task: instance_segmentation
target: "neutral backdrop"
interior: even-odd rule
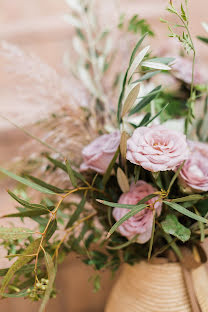
[[[71,11],[63,0],[0,0],[0,40],[5,40],[21,47],[26,51],[32,52],[39,56],[44,62],[56,69],[59,74],[65,74],[65,70],[63,66],[63,55],[70,47],[73,31],[70,26],[66,26],[63,22],[61,16],[66,13]],[[47,310],[53,312],[57,311],[66,312],[99,312],[103,311],[105,302],[112,285],[112,281],[108,272],[102,273],[103,286],[101,291],[97,294],[93,293],[90,285],[87,280],[93,272],[74,256],[69,256],[59,270],[56,284],[59,292],[57,299],[52,300]],[[114,34],[116,31],[116,27],[120,14],[125,13],[128,18],[134,14],[138,14],[142,17],[147,18],[148,22],[152,25],[157,35],[154,42],[155,49],[160,49],[167,35],[167,30],[164,24],[159,23],[159,17],[167,17],[164,8],[168,5],[168,0],[107,0],[103,1],[97,0],[98,4],[97,12],[101,24],[105,27],[112,28]],[[44,103],[32,104],[22,102],[17,99],[14,86],[9,83],[7,77],[0,70],[0,113],[20,124],[27,125],[31,122],[39,119],[40,113],[54,108],[48,106]],[[7,122],[0,119],[0,164],[6,165],[16,155],[23,144],[29,140],[22,132],[12,128]],[[204,21],[208,22],[207,11],[208,13],[208,4],[207,0],[190,0],[190,6],[191,28],[193,35],[206,35],[200,23]],[[27,311],[37,311],[37,305],[24,300],[7,299],[0,302],[0,311],[4,312]],[[2,215],[7,211],[14,209],[13,203],[7,195],[5,190],[8,185],[8,181],[4,183],[0,181],[0,194],[1,202],[0,215]],[[208,66],[208,58],[207,49],[205,45],[196,40],[197,50],[201,56],[199,62],[204,62]],[[0,267],[5,267],[6,263],[3,259],[3,251],[0,252]],[[173,3],[180,3],[177,0]]]

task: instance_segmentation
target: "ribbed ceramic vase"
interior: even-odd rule
[[[177,263],[151,264],[145,262],[141,262],[133,266],[125,265],[124,266],[116,283],[113,288],[106,306],[105,312],[193,312],[190,303],[181,266]],[[192,272],[192,277],[194,281],[194,286],[196,295],[201,308],[202,312],[208,312],[208,279],[207,272],[204,266],[201,266]]]

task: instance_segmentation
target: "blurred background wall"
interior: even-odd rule
[[[70,49],[73,31],[71,27],[63,22],[62,15],[71,11],[66,3],[62,0],[0,0],[0,40],[5,40],[21,47],[26,51],[34,53],[46,63],[56,69],[58,73],[65,74],[65,69],[63,65],[63,56],[65,52]],[[53,312],[57,311],[66,312],[99,312],[103,311],[105,301],[112,285],[112,281],[107,271],[102,273],[103,287],[99,294],[94,294],[88,280],[93,271],[74,256],[69,256],[59,269],[57,281],[56,285],[59,292],[57,299],[52,300],[47,310]],[[147,19],[152,26],[157,36],[153,41],[156,49],[159,49],[168,32],[166,26],[159,22],[159,17],[165,18],[167,14],[164,9],[168,5],[168,0],[107,0],[103,1],[97,0],[98,6],[97,10],[101,24],[116,33],[117,26],[120,14],[125,13],[128,19],[136,13]],[[17,100],[15,90],[11,88],[5,75],[0,70],[0,113],[21,124],[28,124],[33,121],[38,119],[43,109],[47,110],[51,107],[44,107],[39,103],[26,105]],[[0,120],[0,164],[6,163],[16,155],[18,154],[18,150],[28,139],[22,132],[15,129],[6,121]],[[208,4],[207,0],[190,0],[190,9],[191,29],[193,36],[205,34],[200,22],[207,21]],[[17,300],[13,299],[0,301],[0,311],[4,312],[27,311],[37,311],[37,304],[27,302],[22,299]],[[0,215],[13,209],[13,203],[8,197],[5,191],[6,184],[0,181],[0,194],[1,202]],[[205,60],[208,65],[207,49],[203,44],[196,40],[197,51],[201,53],[201,60]],[[0,255],[0,267],[4,267],[3,252]],[[176,4],[181,1],[173,0]]]

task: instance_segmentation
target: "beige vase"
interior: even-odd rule
[[[177,263],[151,264],[145,262],[141,262],[133,266],[124,265],[120,275],[114,287],[113,288],[106,306],[105,312],[193,312],[187,291],[181,266]],[[192,272],[192,276],[195,292],[202,312],[208,312],[208,278],[206,269],[203,265]]]

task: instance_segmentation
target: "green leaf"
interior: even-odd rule
[[[161,225],[165,233],[170,234],[176,237],[183,242],[185,242],[189,240],[190,239],[191,231],[180,223],[175,215],[171,214],[168,214],[163,222],[161,222]]]
[[[55,193],[59,193],[57,194],[61,193],[61,194],[65,192],[64,190],[52,185],[45,182],[33,176],[29,175],[27,175],[28,178],[37,184]]]
[[[129,115],[133,115],[133,114],[137,113],[147,105],[156,97],[161,90],[162,86],[160,85],[155,88],[149,93],[144,97],[142,99],[130,112]]]
[[[139,79],[131,83],[132,84],[138,83],[143,81],[146,80],[150,79],[151,78],[157,74],[161,73],[161,71],[159,70],[155,71],[150,71],[145,74]]]
[[[32,204],[22,199],[21,199],[12,192],[9,190],[8,189],[8,194],[19,203],[26,208],[31,209],[40,209],[44,210],[42,209],[48,210],[48,208],[43,205],[39,204]]]
[[[185,208],[177,204],[172,202],[164,201],[164,203],[180,213],[185,215],[197,221],[202,222],[206,224],[208,223],[208,220],[200,216],[199,216]]]
[[[66,229],[70,227],[74,224],[75,220],[76,222],[79,216],[83,210],[86,202],[86,196],[83,196],[80,203],[77,205],[77,209],[75,210],[66,226]]]
[[[149,34],[147,33],[145,33],[140,39],[134,48],[131,55],[129,65],[131,65],[137,52],[146,36]]]
[[[151,62],[162,63],[166,65],[167,65],[173,62],[175,59],[170,57],[159,57],[161,58],[156,58],[148,59],[148,62]]]
[[[114,166],[119,155],[120,149],[120,148],[119,146],[111,161],[103,177],[102,182],[104,186],[104,188],[109,179],[111,175],[112,170]]]
[[[50,223],[47,230],[44,240],[47,242],[52,236],[56,230],[57,228],[57,220],[55,219],[53,219]]]
[[[15,174],[1,167],[0,168],[0,172],[1,172],[15,180],[21,183],[34,189],[43,193],[50,194],[55,194],[55,193],[43,187],[39,186],[39,185],[28,180],[22,177],[18,176]]]
[[[118,246],[106,246],[107,249],[112,250],[119,250],[127,247],[133,243],[135,243],[137,240],[138,234],[136,234],[133,238],[122,244]]]
[[[143,126],[146,126],[159,116],[167,107],[169,104],[168,102],[158,113],[146,122]]]
[[[45,209],[36,209],[31,210],[27,210],[17,213],[10,214],[6,215],[4,215],[0,218],[5,218],[22,217],[33,217],[42,215],[47,214],[51,211],[48,210],[48,211]]]
[[[134,60],[134,58],[138,50],[147,34],[148,33],[144,34],[138,42],[133,50],[132,54],[131,55],[129,65],[127,70],[124,76],[121,92],[119,98],[117,112],[117,118],[119,125],[120,123],[120,118],[122,106],[122,102],[124,97],[126,84],[127,80],[127,78],[130,66],[131,66]]]
[[[128,72],[128,76],[129,78],[128,83],[129,83],[132,76],[137,69],[139,65],[142,61],[147,53],[150,47],[151,46],[149,46],[145,47],[142,51],[140,51],[134,59],[130,66],[129,65]]]
[[[108,234],[109,237],[113,232],[115,232],[120,225],[127,220],[138,213],[139,212],[146,208],[147,206],[146,204],[142,204],[140,205],[139,205],[133,208],[119,220],[112,226]]]
[[[58,160],[53,158],[46,154],[47,155],[45,155],[48,160],[56,167],[61,169],[67,173],[68,173],[67,168],[65,164]],[[86,182],[86,181],[83,175],[80,173],[72,169],[74,176],[80,180],[80,181],[85,182]]]
[[[197,36],[198,39],[207,44],[208,44],[208,38],[207,37]]]
[[[174,175],[169,185],[167,192],[169,193],[171,189],[171,188],[178,176],[184,164],[184,160],[177,170]]]
[[[71,182],[74,188],[75,187],[76,189],[77,185],[77,180],[74,174],[74,172],[69,161],[70,160],[66,160],[66,166],[69,177]]]
[[[155,210],[153,213],[153,221],[151,235],[149,247],[148,254],[148,260],[150,260],[152,252],[153,244],[154,240],[155,228]]]
[[[181,16],[185,22],[186,20],[187,22],[187,19],[185,11],[181,2]]]
[[[53,289],[53,287],[56,275],[56,269],[53,262],[52,258],[46,251],[44,254],[45,260],[48,276],[48,284],[40,307],[39,312],[44,312],[45,310],[46,305],[49,299],[50,299],[50,295]]]
[[[11,240],[22,239],[26,238],[35,233],[35,232],[30,230],[30,229],[19,227],[14,227],[10,228],[0,227],[0,239]]]
[[[26,248],[22,254],[12,265],[3,279],[2,284],[0,291],[2,297],[5,292],[5,290],[10,281],[16,272],[21,269],[21,268],[32,260],[35,256],[34,254],[36,254],[39,248],[41,240],[41,238],[34,240],[27,248]]]
[[[26,296],[28,295],[27,291],[24,291],[15,293],[11,294],[7,294],[7,293],[2,294],[3,297],[10,298],[27,297]]]
[[[152,61],[146,60],[148,61],[143,61],[141,64],[141,66],[150,68],[154,69],[163,70],[171,70],[171,68],[169,66],[162,63],[154,62],[151,60]]]
[[[197,194],[192,194],[194,195],[189,195],[184,197],[173,199],[171,199],[171,202],[184,202],[195,201],[202,200],[205,198],[201,195]]]
[[[138,206],[138,205],[146,203],[147,201],[159,195],[155,194],[151,194],[149,195],[148,195],[139,201],[136,205],[122,204],[111,202],[103,200],[97,199],[96,201],[102,204],[112,207],[116,207],[120,208],[129,209],[137,208]]]

